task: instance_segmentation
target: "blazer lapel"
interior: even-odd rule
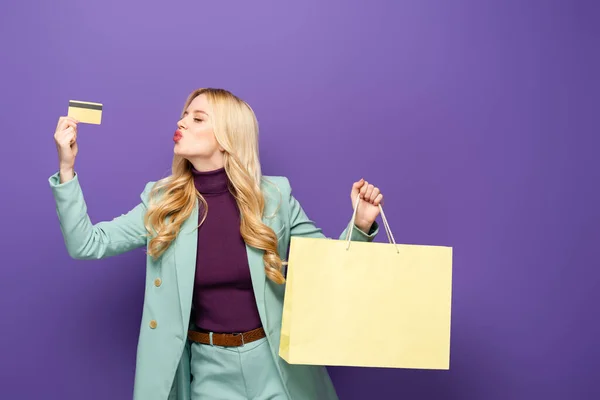
[[[252,283],[254,290],[255,298],[261,320],[266,324],[266,314],[264,298],[266,275],[264,271],[264,264],[263,259],[264,251],[253,247],[246,244],[246,247]]]
[[[198,200],[190,216],[182,225],[179,234],[175,242],[175,266],[179,296],[181,313],[184,331],[187,332],[189,324],[191,310],[196,263],[197,253],[197,245],[198,205]]]

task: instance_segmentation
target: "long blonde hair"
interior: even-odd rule
[[[188,97],[183,108],[183,112],[197,96],[204,94],[211,105],[214,113],[214,132],[217,142],[224,150],[224,167],[231,183],[230,187],[241,213],[240,233],[246,244],[265,251],[263,258],[267,277],[275,283],[281,284],[286,281],[281,272],[282,261],[277,252],[277,237],[274,231],[262,221],[265,205],[265,200],[260,185],[262,177],[258,148],[258,123],[252,108],[245,102],[228,91],[222,89],[203,88],[193,91]],[[174,155],[171,175],[156,182],[150,193],[150,200],[144,223],[149,236],[148,254],[155,259],[159,258],[177,236],[182,224],[191,214],[194,208],[196,198],[207,209],[206,201],[195,187],[191,164],[188,160],[178,155]],[[205,222],[206,210],[200,223]]]

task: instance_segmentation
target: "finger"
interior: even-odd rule
[[[383,205],[383,194],[379,194],[372,203],[376,206]]]
[[[78,127],[76,123],[71,121],[66,121],[66,126],[64,127],[69,127],[73,129],[76,133],[77,130],[77,126]]]
[[[67,129],[71,129],[71,128],[76,131],[77,127],[77,124],[69,120],[65,120],[61,122],[61,123],[56,134],[59,137],[65,133]]]
[[[62,130],[71,123],[75,124],[79,123],[79,121],[71,117],[65,116],[59,118],[59,121],[57,125],[57,130]]]
[[[55,134],[57,140],[60,142],[64,141],[66,137],[70,135],[75,132],[75,128],[71,126],[65,126],[66,129],[63,129]]]
[[[369,182],[365,181],[361,189],[359,194],[360,194],[361,199],[364,198],[364,193],[365,195],[367,188],[368,190],[368,183]]]
[[[77,138],[76,130],[73,129],[71,134],[69,136],[69,144],[71,145],[75,143]],[[71,129],[73,128],[68,128]]]
[[[62,116],[60,117],[59,117],[56,128],[56,130],[61,130],[64,124],[67,119],[67,117],[66,116]]]
[[[78,131],[78,129],[76,128],[78,128],[76,124],[73,125],[75,126],[72,126],[74,132],[74,136],[75,140],[77,139]]]
[[[63,121],[68,121],[72,122],[76,124],[80,122],[76,119],[72,117],[68,116],[63,116],[65,117],[61,117],[65,120]]]
[[[380,189],[376,187],[375,187],[371,193],[369,197],[369,201],[372,203],[373,203],[375,199],[380,193]]]
[[[370,184],[369,184],[366,191],[365,190],[364,199],[367,199],[365,200],[369,201],[371,194],[374,189],[374,185]]]
[[[69,128],[65,130],[60,140],[60,144],[64,146],[71,145],[75,140],[75,133],[74,128],[70,127]]]
[[[70,121],[66,121],[65,124],[64,128],[58,132],[57,133],[56,135],[59,140],[64,137],[68,134],[73,133],[77,134],[77,125]]]
[[[352,191],[354,192],[359,190],[362,186],[364,182],[364,179],[361,178],[361,180],[354,183],[352,187]]]

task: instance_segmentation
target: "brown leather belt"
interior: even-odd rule
[[[210,333],[190,330],[188,332],[188,338],[192,341],[199,343],[217,345],[217,346],[232,347],[240,346],[260,339],[266,336],[263,327],[260,327],[256,329],[242,333],[227,334],[219,333],[212,333],[212,344],[210,338]]]

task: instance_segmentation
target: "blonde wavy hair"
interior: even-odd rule
[[[277,284],[285,283],[285,278],[281,272],[282,261],[277,252],[278,239],[274,231],[262,221],[265,205],[265,199],[260,187],[262,176],[258,148],[258,123],[253,110],[247,103],[224,89],[201,88],[192,92],[188,97],[183,108],[182,114],[197,96],[204,94],[213,110],[213,129],[217,142],[224,150],[224,167],[231,183],[230,190],[234,196],[241,213],[240,233],[244,241],[249,245],[265,251],[263,258],[267,277]],[[144,223],[150,239],[148,246],[148,254],[156,260],[164,253],[178,234],[182,224],[192,213],[197,198],[205,211],[199,226],[205,221],[207,211],[206,199],[196,190],[190,162],[181,156],[174,155],[171,170],[171,175],[156,182],[149,196],[149,205],[144,219]]]

